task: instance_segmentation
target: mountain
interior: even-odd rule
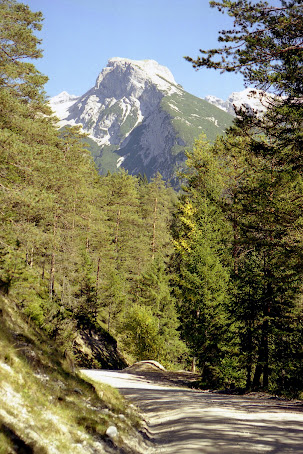
[[[257,112],[261,114],[266,111],[268,104],[272,101],[273,96],[261,90],[248,88],[240,92],[234,92],[230,95],[226,101],[212,95],[205,96],[205,100],[226,112],[230,113],[231,115],[235,115],[235,106],[238,110],[241,106],[245,106],[248,110]]]
[[[193,142],[201,133],[205,133],[211,142],[232,123],[232,116],[228,113],[204,100],[194,96],[184,90],[175,80],[169,69],[152,60],[135,61],[124,58],[112,58],[98,76],[95,85],[82,96],[77,97],[64,92],[50,100],[51,107],[60,120],[60,126],[82,124],[83,129],[98,145],[92,152],[97,166],[100,172],[114,171],[121,166],[128,170],[131,174],[145,174],[149,179],[159,171],[167,181],[174,177],[176,169],[184,162],[184,149],[192,146]]]

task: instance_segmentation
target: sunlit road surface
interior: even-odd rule
[[[95,380],[107,383],[119,389],[121,393],[134,403],[145,415],[155,448],[155,453],[183,454],[208,453],[224,454],[269,453],[281,454],[288,453],[303,453],[303,405],[299,402],[287,402],[274,399],[224,395],[185,389],[161,386],[155,385],[135,375],[119,372],[90,370],[82,371]]]

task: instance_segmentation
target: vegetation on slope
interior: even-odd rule
[[[137,417],[127,414],[126,404],[114,391],[102,386],[98,392],[78,377],[75,371],[78,364],[93,367],[122,367],[125,363],[117,350],[113,334],[121,338],[120,345],[135,358],[138,353],[130,348],[152,335],[145,328],[144,316],[139,326],[126,328],[129,305],[136,304],[136,309],[145,313],[137,301],[144,290],[144,274],[153,259],[160,263],[159,269],[149,270],[157,277],[166,267],[167,255],[166,248],[169,236],[167,223],[173,194],[159,177],[149,184],[123,173],[100,178],[77,127],[58,131],[45,100],[43,86],[46,80],[28,60],[40,57],[39,42],[33,32],[40,29],[41,13],[31,13],[29,7],[12,0],[3,0],[0,4],[1,41],[0,112],[0,217],[1,221],[0,246],[1,337],[0,342],[1,405],[1,448],[3,452],[14,452],[22,449],[28,452],[117,452],[135,452],[137,448],[130,448],[130,437],[138,437],[131,427],[137,424]],[[173,298],[167,297],[164,304],[148,312],[158,337],[163,339],[153,351],[157,358],[172,361],[169,356],[174,340],[180,344]],[[110,442],[105,435],[108,427],[114,424],[118,429],[119,437]],[[168,282],[160,274],[153,287],[168,287]],[[169,318],[164,314],[167,307],[171,309]],[[128,335],[134,336],[129,349]],[[152,305],[152,299],[145,299],[146,304]],[[148,354],[140,351],[138,358]]]
[[[204,386],[224,387],[230,385],[247,389],[265,389],[276,393],[298,396],[302,390],[302,169],[300,156],[302,104],[297,101],[302,91],[297,80],[284,87],[287,97],[278,102],[263,119],[243,115],[228,132],[227,137],[209,145],[202,137],[188,154],[187,169],[183,174],[184,189],[177,202],[175,194],[158,175],[149,182],[142,176],[133,177],[124,172],[99,176],[77,127],[58,131],[45,101],[42,87],[46,80],[27,59],[41,56],[33,31],[40,28],[41,15],[12,0],[1,0],[0,176],[1,230],[0,236],[1,344],[0,348],[1,400],[1,444],[13,452],[14,445],[49,452],[68,452],[110,449],[104,435],[110,424],[120,425],[116,449],[127,444],[122,433],[132,433],[131,428],[116,416],[128,412],[120,397],[103,387],[98,400],[95,390],[74,374],[76,365],[91,367],[118,367],[124,363],[115,342],[129,361],[152,358],[172,367],[187,365],[189,356],[196,357]],[[292,67],[300,62],[292,45],[290,53]]]
[[[78,128],[66,128],[59,132],[45,101],[42,89],[46,80],[27,59],[40,57],[40,51],[36,50],[38,41],[32,32],[40,27],[41,15],[14,1],[6,1],[2,3],[1,20],[3,24],[2,79],[0,122],[0,142],[2,150],[0,163],[1,179],[1,206],[6,208],[0,213],[3,226],[1,233],[1,267],[0,282],[2,290],[16,301],[22,311],[60,345],[62,352],[68,352],[79,365],[121,367],[123,361],[116,352],[115,362],[113,356],[104,363],[93,354],[84,339],[90,341],[94,335],[108,341],[107,345],[116,343],[107,332],[119,338],[127,353],[128,342],[125,328],[130,306],[138,304],[138,294],[145,272],[159,273],[160,284],[169,288],[169,282],[162,279],[169,253],[169,240],[168,221],[174,195],[158,175],[150,184],[123,172],[102,177],[98,174]],[[157,325],[157,334],[167,348],[154,350],[156,357],[170,363],[169,352],[171,342],[178,341],[176,309],[172,298],[167,298],[160,308],[152,310],[153,323]],[[151,264],[155,259],[160,266],[153,271]],[[167,318],[165,311],[170,305],[172,315]],[[85,359],[82,353],[89,349]],[[152,306],[152,299],[145,303]],[[166,342],[169,331],[171,340]]]
[[[195,138],[199,137],[202,133],[205,134],[209,141],[214,142],[218,136],[221,136],[227,128],[231,126],[233,117],[222,110],[208,103],[204,100],[196,97],[182,90],[182,95],[178,94],[174,94],[168,97],[162,98],[162,108],[171,115],[173,125],[178,136],[187,148],[192,148]],[[181,152],[184,152],[184,146],[179,145],[175,145],[172,150],[172,154],[176,155]]]
[[[1,294],[0,371],[1,392],[0,401],[0,452],[4,454],[19,452],[60,453],[121,452],[140,452],[144,445],[138,431],[141,422],[135,409],[127,404],[117,391],[106,385],[98,384],[92,385],[81,379],[80,375],[73,370],[73,364],[67,355],[64,359],[56,345],[33,323],[21,314],[19,309],[11,298]],[[111,426],[118,428],[118,435],[112,440],[105,432]]]

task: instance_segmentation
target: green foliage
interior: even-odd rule
[[[247,387],[259,388],[262,382],[264,388],[274,386],[275,379],[270,380],[271,373],[279,368],[278,353],[281,339],[285,338],[285,348],[291,351],[291,344],[295,339],[291,333],[292,320],[297,311],[301,291],[302,255],[301,249],[302,245],[300,222],[302,206],[300,197],[302,180],[300,175],[293,171],[291,178],[288,169],[274,165],[274,159],[270,155],[265,159],[254,155],[252,146],[247,144],[248,157],[254,156],[253,160],[249,159],[250,167],[241,167],[241,178],[233,192],[234,202],[229,208],[234,220],[235,240],[234,252],[235,266],[233,278],[235,289],[232,306],[232,310],[237,320],[241,322],[241,347],[243,355],[243,363],[247,368]],[[283,374],[287,373],[285,368]],[[287,342],[291,343],[286,347]]]
[[[119,324],[120,316],[125,312],[126,308],[127,297],[126,292],[126,284],[127,286],[124,276],[115,269],[110,270],[112,271],[107,272],[102,287],[102,300],[100,312],[99,317],[103,322],[109,332],[112,331],[113,326],[117,328],[117,321]]]
[[[222,48],[206,50],[200,50],[203,56],[194,60],[188,57],[185,58],[196,68],[203,66],[230,72],[230,71],[241,72],[248,83],[266,90],[270,88],[280,94],[285,94],[289,96],[297,96],[302,89],[302,44],[301,40],[302,28],[302,5],[300,0],[280,0],[280,6],[271,5],[264,1],[251,1],[247,0],[235,1],[224,0],[220,2],[214,1],[210,2],[211,7],[217,7],[220,12],[225,12],[234,19],[233,28],[227,31],[223,30],[219,34],[219,42],[225,43]]]
[[[24,314],[55,339],[62,352],[71,353],[78,329],[97,330],[104,326],[119,337],[126,315],[133,305],[133,289],[154,255],[167,256],[166,248],[169,241],[168,227],[172,196],[159,175],[153,183],[141,187],[137,178],[129,175],[124,171],[100,177],[93,163],[91,155],[85,147],[91,145],[90,140],[82,135],[78,127],[68,127],[58,130],[52,119],[44,97],[43,86],[47,78],[39,74],[33,65],[26,62],[27,58],[37,58],[42,55],[37,46],[40,42],[32,32],[40,29],[41,14],[31,12],[27,6],[9,0],[1,2],[0,19],[1,24],[0,43],[1,60],[0,97],[0,174],[1,230],[0,239],[1,257],[0,277],[1,291],[15,300]],[[157,209],[155,214],[155,198],[157,202]],[[174,326],[173,336],[177,336]]]
[[[247,83],[263,90],[267,90],[277,95],[268,100],[265,92],[261,96],[261,102],[269,105],[266,114],[262,117],[251,114],[243,105],[240,110],[236,125],[253,139],[253,153],[264,156],[273,155],[272,147],[274,146],[276,160],[275,164],[297,169],[302,166],[302,147],[303,143],[302,128],[303,105],[300,99],[303,93],[302,63],[303,52],[301,36],[302,32],[302,17],[303,7],[300,0],[280,1],[281,6],[271,5],[264,1],[252,2],[248,0],[234,1],[224,1],[220,2],[210,1],[211,7],[216,7],[222,12],[227,12],[234,20],[233,28],[227,31],[223,30],[219,35],[219,41],[226,44],[221,48],[206,50],[200,50],[203,56],[196,59],[185,57],[195,68],[204,67],[237,72],[241,73]],[[262,136],[255,135],[256,131],[263,132]],[[268,136],[268,141],[263,141],[264,135]]]
[[[158,256],[150,264],[140,277],[133,292],[135,303],[151,311],[153,317],[157,322],[157,359],[164,365],[168,367],[178,364],[182,364],[184,356],[187,350],[184,343],[180,339],[178,330],[179,328],[179,321],[177,315],[177,310],[175,300],[172,294],[173,290],[171,284],[169,271],[165,265],[164,260]]]
[[[123,326],[125,342],[132,354],[139,360],[144,360],[152,358],[159,359],[160,342],[159,335],[158,320],[153,314],[151,308],[134,304],[126,315]]]
[[[218,135],[222,135],[227,128],[232,124],[232,116],[217,107],[211,105],[204,100],[196,97],[184,91],[181,96],[177,94],[173,94],[168,97],[164,97],[161,103],[164,110],[170,114],[173,119],[172,122],[175,129],[178,133],[179,139],[178,144],[175,144],[172,151],[175,156],[180,150],[184,151],[184,144],[188,147],[192,147],[194,143],[194,138],[198,137],[203,131],[210,142],[214,142]]]
[[[41,29],[42,14],[39,12],[35,13],[31,11],[28,6],[17,2],[13,0],[1,0],[0,17],[0,39],[1,43],[0,48],[0,53],[1,57],[0,64],[0,86],[6,89],[8,94],[12,94],[25,103],[31,102],[34,111],[36,106],[41,107],[41,102],[43,99],[40,88],[48,79],[40,74],[32,63],[27,62],[26,59],[36,59],[41,57],[42,53],[38,47],[40,40],[34,35],[34,31]]]
[[[225,138],[217,139],[211,147],[202,136],[187,155],[186,168],[181,176],[184,187],[177,202],[175,194],[158,175],[149,182],[146,177],[134,177],[123,171],[102,176],[98,174],[79,128],[56,129],[44,99],[43,86],[46,79],[23,58],[39,58],[38,41],[32,32],[40,28],[41,14],[30,12],[27,6],[6,0],[1,2],[0,21],[3,26],[0,35],[1,68],[0,87],[0,204],[0,219],[3,227],[0,234],[0,290],[18,304],[19,310],[55,340],[61,351],[71,355],[78,329],[109,331],[117,337],[120,346],[134,359],[157,359],[167,365],[181,363],[187,351],[179,333],[197,360],[205,386],[225,386],[232,383],[239,387],[268,389],[277,393],[298,395],[302,387],[302,225],[302,165],[300,156],[302,107],[296,100],[300,93],[300,82],[283,82],[289,75],[287,64],[299,71],[298,46],[292,42],[292,31],[298,24],[287,25],[289,18],[296,19],[299,5],[283,2],[283,8],[265,8],[263,1],[257,4],[262,27],[268,20],[270,40],[262,43],[278,52],[282,29],[288,43],[277,56],[277,67],[264,68],[271,73],[266,80],[256,59],[250,70],[246,54],[235,54],[243,66],[250,81],[270,82],[288,96],[275,101],[263,118],[243,115],[237,119]],[[236,26],[242,26],[238,15],[243,11],[243,24],[250,20],[256,28],[259,20],[248,1],[220,3],[236,18]],[[81,423],[94,432],[98,426],[88,416]],[[282,28],[273,36],[273,25],[278,17]],[[185,110],[195,101],[188,97],[184,102]],[[114,155],[111,149],[107,157],[114,168]]]
[[[95,157],[95,162],[97,167],[100,174],[105,175],[109,172],[114,173],[118,172],[117,166],[117,162],[120,156],[115,152],[117,147],[113,146],[104,146],[102,149],[102,154],[96,158]]]
[[[141,187],[137,178],[129,175],[124,171],[100,177],[85,146],[90,144],[77,127],[67,127],[58,131],[48,113],[43,92],[44,77],[39,75],[34,67],[22,61],[24,57],[39,57],[40,51],[34,47],[39,43],[31,31],[39,29],[40,13],[31,13],[27,6],[6,0],[2,5],[0,19],[4,25],[1,37],[1,53],[11,53],[11,59],[5,57],[2,62],[0,125],[1,212],[0,216],[3,227],[0,238],[1,256],[0,282],[2,291],[14,298],[23,313],[56,340],[62,351],[72,353],[72,348],[78,329],[95,330],[104,327],[120,337],[126,315],[133,304],[133,288],[155,254],[166,256],[170,253],[165,250],[169,242],[168,226],[171,206],[171,191],[167,189],[160,176],[152,183]],[[29,73],[35,78],[36,92],[31,95],[25,88],[30,86]],[[172,336],[177,338],[176,325],[172,329]],[[155,200],[157,200],[157,209],[155,214]],[[143,346],[140,354],[144,354]]]
[[[210,383],[216,374],[217,382],[219,378],[218,368],[223,355],[223,346],[226,339],[226,326],[228,322],[228,318],[226,309],[228,300],[228,285],[229,277],[228,268],[224,262],[227,251],[223,249],[223,242],[229,234],[218,201],[223,189],[216,159],[212,156],[210,147],[203,137],[195,143],[194,151],[188,154],[187,171],[183,176],[187,181],[186,192],[181,196],[173,227],[173,234],[176,252],[174,259],[175,277],[175,293],[177,298],[183,336],[190,347],[193,356],[197,357],[203,380]]]
[[[139,417],[118,392],[109,386],[89,381],[85,376],[67,372],[67,365],[58,349],[58,344],[49,339],[44,332],[22,314],[10,296],[0,296],[1,321],[0,340],[0,374],[1,388],[0,405],[1,409],[0,424],[0,452],[4,454],[17,451],[46,453],[50,445],[59,453],[70,453],[80,449],[85,452],[91,446],[100,451],[108,450],[105,433],[109,425],[117,425],[120,435],[132,433],[136,438],[136,432],[130,427],[139,427]],[[119,420],[116,415],[125,414],[125,421]],[[125,447],[127,438],[121,442]]]
[[[235,20],[232,30],[220,32],[219,41],[226,44],[222,48],[200,51],[204,55],[196,60],[188,59],[196,68],[201,66],[229,71],[241,72],[247,82],[263,89],[269,89],[281,97],[273,97],[265,114],[261,116],[242,108],[237,112],[238,116],[224,139],[220,139],[209,152],[217,160],[217,171],[224,183],[219,197],[215,198],[205,185],[200,192],[219,209],[232,230],[228,249],[230,257],[222,261],[231,265],[230,280],[226,309],[228,316],[227,326],[235,335],[236,342],[227,353],[228,362],[224,357],[220,367],[232,360],[234,371],[239,371],[238,380],[248,389],[264,389],[295,396],[302,390],[301,372],[302,364],[302,348],[299,344],[302,334],[302,208],[302,106],[302,44],[300,39],[302,26],[302,7],[299,1],[281,1],[280,7],[270,5],[266,2],[241,1],[209,2],[222,12],[226,11]],[[203,162],[201,168],[205,169],[206,177],[212,175],[212,169]],[[187,235],[194,224],[187,223]],[[190,179],[188,185],[191,190],[194,180]],[[219,238],[219,244],[225,244]]]

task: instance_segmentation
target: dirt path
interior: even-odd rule
[[[141,373],[137,375],[132,373],[104,371],[85,371],[90,377],[112,385],[139,407],[146,417],[152,438],[155,444],[155,453],[176,454],[188,454],[205,453],[220,454],[273,453],[277,454],[292,453],[303,453],[303,407],[301,402],[288,402],[270,398],[253,396],[249,397],[225,395],[167,386],[167,379],[161,382],[161,375],[153,375]]]

